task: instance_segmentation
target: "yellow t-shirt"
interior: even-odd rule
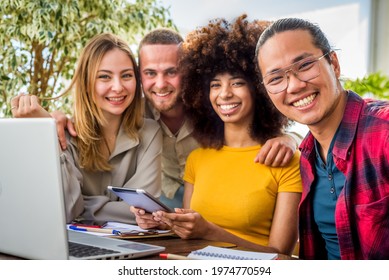
[[[274,168],[253,162],[261,146],[252,146],[254,147],[234,148],[225,146],[220,150],[199,148],[193,151],[187,159],[184,180],[194,185],[190,208],[198,212],[207,220],[242,238],[261,245],[268,245],[270,230],[278,192],[302,192],[302,187],[299,166],[300,153],[296,152],[291,162],[286,168]]]

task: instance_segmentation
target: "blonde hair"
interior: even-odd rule
[[[77,143],[80,167],[90,171],[110,171],[111,167],[106,158],[101,151],[101,141],[105,141],[104,136],[102,134],[102,128],[108,124],[100,108],[96,106],[95,99],[95,84],[98,68],[104,55],[109,51],[116,48],[126,53],[131,60],[135,69],[136,87],[134,99],[128,108],[123,112],[122,119],[122,125],[129,136],[134,139],[139,139],[138,131],[143,126],[143,108],[141,94],[140,78],[136,62],[134,56],[127,43],[115,35],[107,33],[103,33],[92,38],[85,47],[82,52],[78,61],[76,70],[70,85],[67,91],[73,89],[74,101],[74,118],[75,126],[78,136],[76,139]]]

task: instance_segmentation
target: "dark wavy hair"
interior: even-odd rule
[[[224,19],[212,19],[207,26],[200,27],[188,34],[182,46],[179,65],[182,73],[182,86],[183,98],[187,113],[188,119],[192,122],[194,129],[193,135],[202,147],[220,149],[224,143],[224,124],[212,107],[209,97],[211,79],[219,73],[241,74],[251,86],[254,102],[254,115],[250,132],[251,137],[263,144],[266,140],[280,135],[285,125],[287,125],[287,120],[274,106],[261,83],[262,78],[256,68],[255,57],[255,50],[257,41],[260,35],[270,22],[265,21],[254,21],[250,22],[246,19],[248,15],[243,14],[231,23]]]

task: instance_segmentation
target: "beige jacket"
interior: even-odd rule
[[[119,199],[107,190],[107,186],[112,185],[112,186],[129,188],[141,188],[146,190],[155,196],[159,197],[161,193],[161,159],[162,137],[160,127],[157,122],[145,118],[145,122],[140,131],[140,138],[138,142],[128,137],[121,127],[116,142],[115,149],[110,157],[109,162],[113,167],[112,171],[108,172],[88,172],[80,168],[78,164],[78,158],[76,142],[68,136],[68,148],[60,155],[61,161],[62,177],[65,197],[66,213],[67,222],[81,215],[84,219],[90,219],[106,221],[115,221],[129,223],[135,223],[134,217],[130,210],[129,205]]]
[[[189,154],[195,149],[199,147],[198,142],[192,137],[193,128],[191,124],[186,120],[177,135],[172,134],[168,127],[164,124],[160,118],[160,113],[148,102],[146,102],[146,117],[151,118],[158,121],[162,129],[163,140],[162,157],[162,190],[165,196],[170,199],[174,197],[174,195],[179,187],[184,184],[183,178],[186,160]]]

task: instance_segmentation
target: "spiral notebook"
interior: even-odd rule
[[[278,253],[267,253],[248,251],[237,250],[231,249],[212,246],[208,246],[200,250],[192,251],[187,257],[191,259],[210,260],[272,260],[278,258]]]

